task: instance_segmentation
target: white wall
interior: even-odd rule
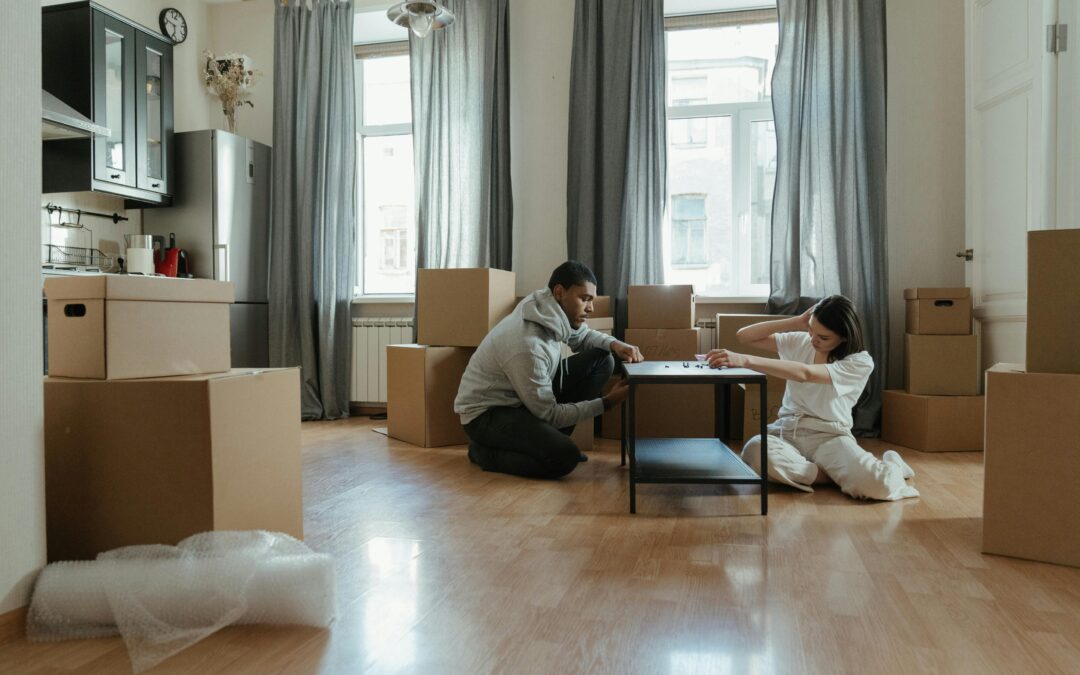
[[[0,112],[0,205],[0,232],[4,233],[0,254],[0,488],[0,614],[27,604],[30,581],[46,560],[43,445],[41,281],[39,264],[40,232],[34,224],[38,215],[41,180],[40,110],[41,62],[40,6],[36,0],[10,0],[4,3],[0,28]]]
[[[253,86],[251,100],[255,107],[242,106],[237,113],[237,133],[268,145],[272,145],[273,120],[274,0],[254,0],[246,2],[238,2],[210,5],[208,23],[210,36],[208,46],[216,54],[235,52],[245,54],[251,58],[253,67],[261,73]],[[213,128],[226,128],[224,117],[216,98],[210,95],[207,109],[210,122],[209,126]]]
[[[887,133],[887,200],[891,350],[888,380],[890,387],[903,386],[904,289],[909,287],[964,286],[964,262],[954,254],[964,248],[965,201],[964,154],[964,10],[962,0],[906,0],[887,3],[887,74],[888,78]]]
[[[567,258],[566,229],[566,197],[570,71],[575,0],[510,0],[510,61],[511,168],[514,208],[514,250],[513,263],[519,295],[546,286],[551,270]]]

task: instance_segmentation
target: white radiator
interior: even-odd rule
[[[716,320],[698,320],[695,325],[699,328],[698,349],[698,353],[704,354],[717,347],[716,342]]]
[[[352,343],[352,371],[350,400],[355,403],[368,404],[372,403],[385,404],[387,400],[387,345],[412,343],[412,328],[413,322],[411,317],[398,317],[396,318],[359,318],[353,320]]]

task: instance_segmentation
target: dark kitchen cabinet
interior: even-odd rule
[[[124,197],[132,208],[171,204],[170,182],[173,127],[173,64],[172,45],[167,39],[90,1],[44,7],[42,21],[42,87],[98,124],[110,129],[109,136],[44,141],[43,145],[43,192],[97,191]]]

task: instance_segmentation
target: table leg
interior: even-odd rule
[[[630,514],[636,513],[636,461],[635,449],[636,433],[635,414],[636,404],[635,402],[637,385],[631,382],[629,386],[627,428],[624,432],[624,438],[628,438],[628,447],[630,462],[629,498],[630,502]]]
[[[620,466],[626,466],[627,450],[627,404],[625,399],[620,405],[620,433],[621,461]]]
[[[761,497],[761,511],[762,515],[766,515],[768,510],[768,461],[767,446],[768,442],[767,425],[768,411],[767,388],[767,384],[764,380],[760,385],[760,410],[762,411],[760,417],[760,435]]]
[[[723,440],[726,434],[730,434],[730,418],[729,420],[730,407],[728,403],[730,383],[717,383],[714,387],[714,430],[716,438]]]

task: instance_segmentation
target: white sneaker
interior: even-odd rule
[[[914,477],[915,473],[913,469],[902,459],[898,452],[890,449],[885,451],[882,457],[882,461],[898,466],[901,470],[903,478],[906,480]]]

